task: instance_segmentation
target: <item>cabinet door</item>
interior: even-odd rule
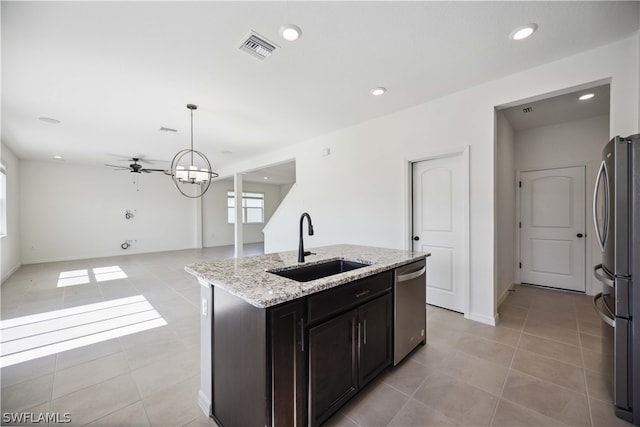
[[[310,424],[315,427],[323,422],[336,411],[357,392],[357,355],[356,318],[357,310],[352,310],[319,325],[309,330],[309,408]]]
[[[358,312],[359,346],[359,387],[362,387],[369,382],[391,363],[392,359],[392,336],[391,329],[392,299],[391,294],[387,294],[363,305],[359,307]]]
[[[306,383],[305,379],[306,367],[304,332],[304,321],[303,317],[306,311],[306,307],[303,301],[290,303],[271,310],[271,377],[272,403],[271,414],[273,427],[285,427],[304,426],[306,415]]]

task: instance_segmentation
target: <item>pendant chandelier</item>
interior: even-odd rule
[[[170,174],[175,185],[182,195],[191,198],[195,198],[202,197],[210,187],[212,179],[218,177],[218,174],[212,171],[210,162],[202,152],[193,149],[193,111],[197,109],[197,106],[193,104],[186,104],[191,113],[191,144],[190,149],[184,149],[178,152],[172,160]],[[196,190],[192,190],[184,191],[183,186],[187,184]]]

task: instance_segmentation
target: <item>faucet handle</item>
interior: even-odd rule
[[[312,255],[316,255],[317,254],[309,251],[305,251],[304,254],[304,256]]]

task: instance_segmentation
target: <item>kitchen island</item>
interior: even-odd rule
[[[294,251],[187,265],[185,270],[197,277],[201,285],[201,387],[198,404],[208,415],[212,415],[221,426],[268,426],[319,425],[377,375],[393,362],[394,292],[395,268],[414,263],[423,270],[427,253],[352,245],[335,245],[310,249],[313,253],[304,264],[299,264]],[[317,278],[310,276],[298,281],[282,276],[298,273],[301,266],[313,268],[324,265],[338,265],[349,270]],[[424,326],[417,341],[425,341]]]

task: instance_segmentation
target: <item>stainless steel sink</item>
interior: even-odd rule
[[[268,270],[267,272],[291,279],[300,282],[306,282],[334,275],[364,267],[372,264],[363,263],[345,259],[333,259],[322,262],[306,265],[297,266],[292,268],[287,268],[275,270]]]

